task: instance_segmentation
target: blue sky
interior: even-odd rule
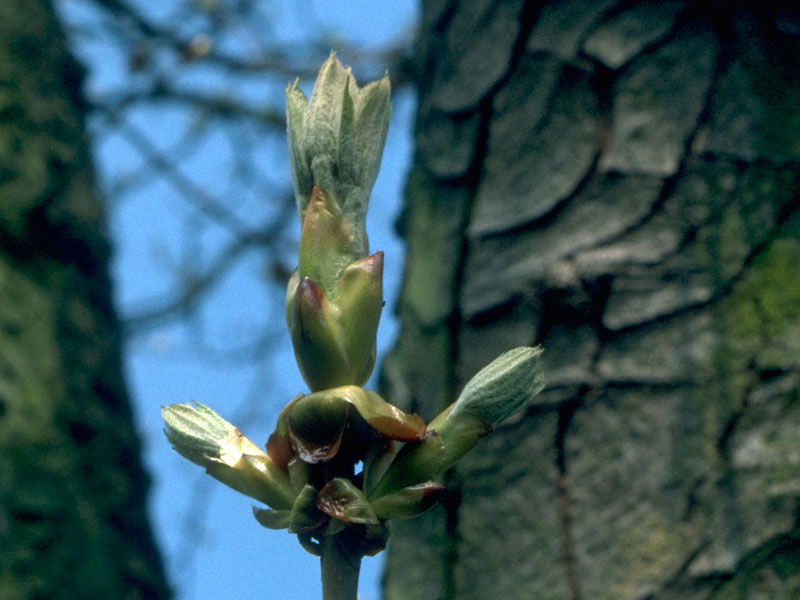
[[[263,445],[282,406],[305,388],[294,363],[288,333],[276,338],[270,359],[255,366],[201,357],[191,350],[190,330],[172,323],[134,338],[126,349],[126,370],[145,451],[145,461],[153,482],[149,509],[176,594],[179,600],[217,600],[223,597],[300,599],[321,598],[318,559],[304,552],[293,535],[262,529],[251,516],[252,501],[215,482],[171,450],[162,433],[160,405],[195,400],[207,404],[238,425],[255,442]],[[130,312],[167,291],[176,256],[186,252],[186,204],[170,185],[159,180],[134,188],[109,209],[110,229],[117,252],[112,266],[120,312]],[[373,45],[397,39],[414,24],[417,4],[409,0],[387,3],[322,0],[303,0],[275,4],[275,34],[286,40],[306,40],[319,33],[355,43]],[[386,251],[385,294],[387,304],[380,330],[379,353],[391,346],[396,330],[391,309],[395,306],[403,258],[403,247],[392,231],[411,154],[411,127],[414,109],[414,98],[408,92],[393,97],[393,116],[381,171],[374,190],[368,220],[371,249]],[[282,292],[264,286],[263,262],[254,254],[246,256],[215,290],[202,312],[208,335],[223,345],[245,340],[266,323],[282,320]],[[225,149],[213,136],[183,165],[186,175],[216,194],[226,194]],[[118,135],[97,135],[96,159],[102,185],[138,168],[139,154]],[[89,70],[88,92],[99,93],[118,84],[125,75],[124,66],[112,51],[99,46],[78,49]],[[164,147],[190,124],[190,116],[178,110],[142,111],[133,115],[134,122]],[[359,598],[378,600],[381,557],[364,559]],[[226,235],[212,228],[204,233],[197,253],[210,254]],[[156,15],[175,2],[140,0],[141,9]],[[80,0],[63,0],[62,9],[73,17],[83,10]],[[264,152],[265,165],[285,165],[285,159]],[[257,199],[231,198],[233,204],[252,202],[255,210],[266,210]],[[274,174],[275,181],[288,181],[288,172]],[[314,81],[302,81],[307,91]],[[204,85],[220,85],[210,78]],[[282,94],[282,85],[273,92]],[[346,52],[339,55],[347,63]]]

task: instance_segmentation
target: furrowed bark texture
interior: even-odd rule
[[[121,371],[118,322],[112,309],[108,265],[109,254],[101,205],[95,193],[80,92],[82,74],[67,52],[64,39],[50,5],[42,0],[5,0],[0,3],[0,599],[168,598],[169,594],[145,513],[146,476],[139,462],[139,447]]]
[[[542,343],[547,387],[525,414],[499,428],[448,475],[449,498],[422,517],[394,525],[385,578],[387,600],[517,599],[570,600],[800,598],[800,198],[800,20],[797,13],[778,13],[770,3],[599,2],[424,1],[418,51],[419,97],[415,162],[407,184],[407,206],[401,225],[409,250],[401,303],[402,335],[383,368],[384,387],[391,400],[429,419],[452,400],[469,377],[498,354],[514,346]]]

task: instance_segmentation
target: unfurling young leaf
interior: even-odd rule
[[[435,418],[428,426],[428,434],[420,444],[407,444],[399,453],[369,496],[373,501],[383,496],[429,480],[450,467],[498,424],[528,403],[544,387],[540,363],[541,348],[522,347],[507,351],[478,372],[467,384],[456,402]]]
[[[333,194],[355,230],[364,231],[366,211],[370,194],[379,170],[391,112],[389,75],[359,88],[349,67],[345,69],[332,52],[319,72],[310,100],[306,99],[297,80],[286,89],[289,152],[298,210],[302,220],[315,185]]]
[[[220,417],[216,412],[201,404],[174,404],[162,407],[162,417],[167,427],[165,433],[173,448],[189,460],[205,468],[209,474],[237,491],[262,502],[275,509],[288,509],[293,505],[296,494],[286,472],[282,470],[261,450],[235,427]]]

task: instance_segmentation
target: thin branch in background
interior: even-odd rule
[[[193,207],[197,208],[206,217],[227,229],[233,234],[240,236],[245,236],[250,228],[249,224],[244,221],[225,207],[225,203],[211,195],[207,191],[181,172],[178,166],[167,155],[163,153],[135,126],[127,122],[116,123],[119,130],[125,137],[142,155],[153,168],[160,173],[166,182],[170,183],[181,196],[191,201]]]
[[[160,171],[154,169],[150,162],[140,153],[143,161],[141,166],[126,173],[119,173],[114,180],[110,181],[106,184],[106,193],[109,199],[109,204],[116,207],[122,198],[133,193],[138,189],[161,177]],[[185,135],[160,152],[162,156],[175,157],[179,156],[184,157],[190,154],[192,150],[200,144],[204,135],[202,131],[196,129],[187,131]],[[109,123],[108,119],[103,118],[103,121],[95,125],[91,130],[99,132],[95,135],[96,142],[102,141],[102,131],[108,135],[117,134],[137,150],[136,146],[132,141],[125,137],[124,133],[113,127],[113,123]]]
[[[210,264],[201,271],[185,278],[178,291],[169,293],[166,300],[149,300],[142,303],[150,308],[134,312],[125,318],[123,323],[125,335],[139,334],[164,324],[165,321],[187,314],[195,310],[198,303],[209,290],[213,288],[244,253],[257,248],[267,249],[277,242],[276,224],[284,224],[282,220],[270,222],[264,230],[242,234],[217,254]]]
[[[189,107],[220,120],[245,121],[250,125],[259,125],[273,128],[277,133],[285,131],[285,113],[275,107],[256,107],[236,97],[213,94],[202,94],[195,90],[182,89],[157,81],[149,89],[125,90],[118,94],[93,99],[91,106],[96,114],[107,115],[112,118],[127,109],[142,105],[158,106],[163,105],[177,105],[182,108]]]
[[[311,59],[305,60],[305,69],[289,57],[299,55],[296,48],[290,55],[286,44],[278,47],[259,43],[259,50],[255,55],[244,58],[219,50],[217,45],[213,45],[197,60],[232,71],[248,73],[267,73],[293,79],[299,75],[313,76],[317,72]],[[115,21],[122,26],[131,26],[142,39],[151,41],[163,48],[168,48],[176,57],[191,54],[190,50],[195,36],[198,32],[191,33],[177,31],[185,21],[176,18],[174,28],[154,23],[127,2],[120,0],[94,0],[96,5],[116,17]]]

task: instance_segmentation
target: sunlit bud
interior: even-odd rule
[[[542,351],[541,347],[519,347],[504,353],[478,372],[466,385],[454,405],[450,417],[465,413],[475,416],[488,425],[494,427],[525,406],[542,389],[544,384],[540,361]]]
[[[287,319],[297,362],[303,377],[312,391],[321,390],[344,384],[363,384],[370,374],[365,376],[354,367],[347,353],[347,347],[344,333],[339,323],[340,310],[330,302],[320,287],[309,278],[304,278],[298,282],[293,294],[287,294]]]
[[[336,396],[325,392],[321,392],[300,397],[293,401],[287,413],[287,422],[291,439],[296,452],[303,461],[309,463],[325,462],[334,457],[338,451],[348,419],[349,405]]]
[[[348,265],[367,255],[367,245],[366,238],[361,239],[357,231],[344,218],[341,208],[333,194],[315,186],[302,221],[298,260],[298,272],[300,278],[308,277],[317,283],[327,295],[333,294],[336,285],[342,273]]]
[[[343,385],[363,385],[374,369],[378,323],[383,303],[382,292],[383,254],[379,253],[369,257],[365,221],[369,196],[379,169],[390,113],[388,76],[359,89],[349,69],[344,69],[333,53],[321,68],[310,101],[294,84],[287,89],[288,141],[298,209],[302,224],[297,275],[290,280],[287,292],[287,319],[300,371],[312,391]]]
[[[349,479],[341,478],[334,478],[321,489],[317,496],[316,505],[318,509],[333,518],[351,523],[364,524],[378,524],[379,520],[374,510],[361,490],[356,487]]]
[[[287,473],[281,469],[237,428],[223,419],[211,409],[200,404],[175,404],[162,407],[162,417],[166,425],[165,434],[175,450],[191,461],[205,468],[208,474],[237,491],[262,502],[275,509],[289,509],[294,503],[296,495]]]
[[[540,363],[541,348],[522,347],[504,353],[476,374],[467,384],[456,402],[435,418],[428,426],[428,433],[423,441],[417,444],[408,444],[400,451],[370,495],[370,499],[374,501],[381,497],[432,479],[451,466],[497,425],[518,410],[524,407],[544,386]]]
[[[416,415],[407,414],[384,400],[376,393],[354,386],[343,386],[297,397],[285,407],[279,416],[275,431],[270,437],[267,447],[270,456],[280,464],[287,463],[287,470],[291,471],[294,458],[289,457],[287,445],[302,461],[313,464],[331,460],[337,453],[350,418],[357,415],[370,427],[386,439],[402,441],[420,441],[425,434],[425,423]],[[304,474],[299,473],[290,476],[299,482]]]
[[[383,304],[382,289],[383,253],[379,252],[349,265],[340,272],[329,296],[313,279],[293,275],[287,290],[286,316],[298,364],[302,374],[312,391],[344,385],[363,385],[371,375],[375,362],[377,331]]]
[[[438,503],[445,493],[447,488],[432,482],[404,488],[398,491],[381,497],[372,502],[372,507],[379,518],[386,520],[400,518],[409,518],[419,515]]]
[[[360,385],[368,379],[374,367],[376,356],[377,333],[383,305],[383,252],[377,252],[346,267],[337,283],[334,293],[336,304],[339,310],[338,320],[344,336],[345,350],[353,370],[363,381],[352,381],[347,384]]]
[[[332,52],[319,71],[310,101],[299,88],[299,80],[289,85],[286,91],[289,152],[298,210],[302,220],[311,197],[312,188],[316,185],[331,192],[338,198],[347,219],[356,231],[363,231],[365,215],[371,190],[378,173],[390,117],[390,85],[388,76],[359,88],[349,68],[345,69]]]

